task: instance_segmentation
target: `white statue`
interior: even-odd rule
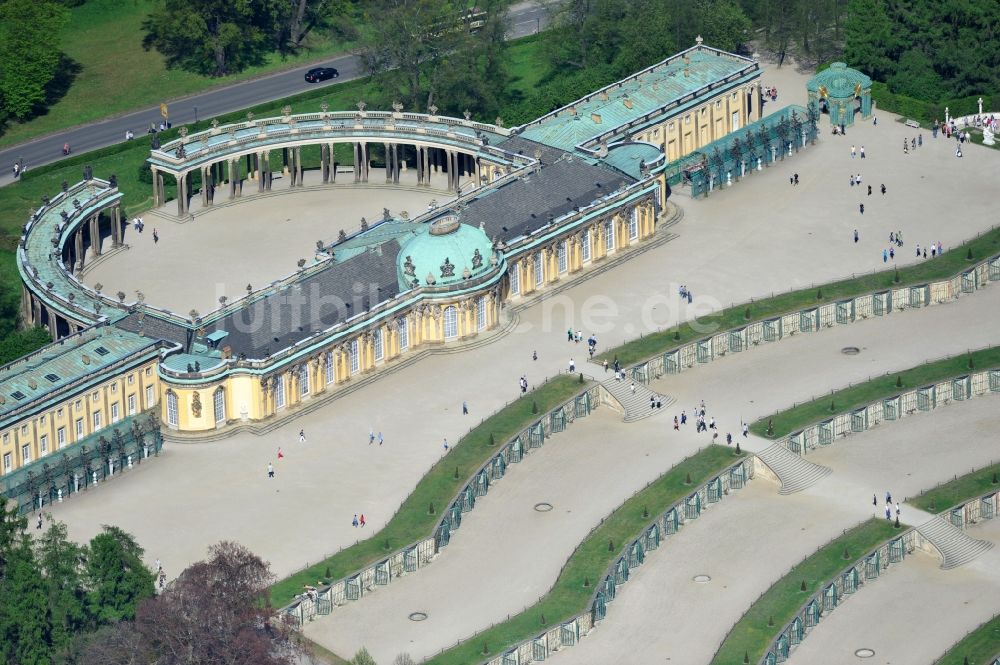
[[[989,124],[985,124],[983,130],[983,144],[988,146],[992,146],[995,144],[994,139],[994,133],[991,128]]]

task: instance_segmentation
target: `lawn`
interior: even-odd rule
[[[902,392],[973,372],[991,368],[1000,368],[1000,348],[993,347],[924,364],[900,372],[879,377],[796,406],[792,408],[761,419],[752,424],[750,428],[755,435],[770,438],[779,438],[840,413],[844,413]],[[774,422],[772,435],[767,434],[768,421]]]
[[[757,663],[763,656],[768,646],[784,626],[793,619],[799,609],[805,602],[851,563],[868,554],[881,544],[900,532],[888,521],[873,518],[859,525],[827,544],[794,568],[766,591],[733,627],[711,661],[712,665],[735,665],[746,662],[744,656],[748,654],[750,663]],[[849,556],[848,560],[844,558],[845,549]],[[800,590],[804,581],[805,591]]]
[[[335,39],[323,31],[310,32],[299,52],[293,55],[269,54],[263,64],[226,77],[212,78],[176,69],[166,69],[164,57],[154,50],[147,51],[142,48],[142,22],[155,4],[155,0],[90,0],[71,10],[71,18],[62,37],[63,51],[78,71],[67,93],[49,108],[45,114],[23,123],[9,125],[0,138],[0,147],[22,142],[41,135],[152,105],[217,86],[229,84],[349,51],[356,44]]]
[[[271,589],[271,602],[276,608],[285,605],[307,584],[313,584],[319,579],[337,580],[386,557],[393,551],[430,536],[435,525],[455,495],[481,465],[498,452],[505,443],[523,429],[586,388],[576,376],[561,375],[515,401],[491,416],[465,436],[423,477],[389,523],[370,538],[342,550],[331,557],[276,583]]]
[[[1000,614],[987,621],[971,632],[933,664],[935,665],[992,665],[992,658],[1000,652]]]
[[[997,491],[1000,487],[997,482],[1000,477],[1000,462],[972,472],[944,483],[922,494],[909,502],[916,507],[931,513],[940,512],[992,491]]]
[[[705,329],[726,330],[744,326],[752,322],[779,316],[823,303],[855,297],[866,293],[945,279],[969,268],[972,263],[1000,253],[1000,228],[995,228],[968,242],[955,247],[938,258],[901,269],[897,271],[891,270],[877,272],[733,306],[691,322],[650,334],[595,356],[595,362],[599,363],[606,359],[611,363],[616,357],[623,366],[634,364],[706,337]],[[971,251],[972,261],[967,258]]]
[[[565,621],[587,609],[596,585],[610,564],[620,555],[622,548],[640,535],[658,515],[742,457],[725,446],[711,445],[671,469],[618,508],[579,545],[567,562],[549,593],[537,604],[469,640],[425,662],[440,665],[465,665],[486,659],[546,629]]]

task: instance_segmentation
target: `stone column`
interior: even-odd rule
[[[389,185],[392,181],[392,159],[391,144],[387,142],[384,143],[385,157],[385,183]]]
[[[161,193],[158,186],[160,177],[157,167],[151,165],[151,169],[153,184],[153,204],[154,208],[159,206],[162,204],[161,197]]]
[[[301,187],[303,186],[303,169],[301,153],[301,147],[295,147],[295,162],[297,174],[296,181],[296,186]]]
[[[186,174],[176,176],[178,217],[183,216],[186,212],[185,208],[186,198],[186,189],[187,181]]]
[[[32,321],[33,325],[37,326],[41,326],[41,305],[40,301],[36,298],[32,296]]]
[[[321,144],[321,163],[322,183],[325,184],[329,183],[330,177],[329,148],[327,144]]]
[[[265,186],[264,184],[265,191],[271,191],[272,187],[273,175],[270,163],[270,150],[266,150],[262,152],[263,158],[263,164],[262,169],[264,174]]]
[[[111,213],[113,246],[118,248],[122,243],[121,209],[119,204],[112,208]]]
[[[364,184],[368,182],[370,166],[367,142],[361,142],[361,180]]]
[[[445,150],[444,154],[445,158],[446,181],[446,190],[453,190],[454,169],[453,164],[453,152],[450,150]]]
[[[236,174],[236,162],[232,157],[228,161],[229,197],[230,200],[235,199],[236,195],[236,181],[238,177]]]
[[[354,177],[354,182],[359,183],[361,179],[360,163],[361,161],[360,142],[352,142]]]
[[[478,156],[474,158],[474,163],[475,167],[474,169],[475,175],[475,188],[478,188],[482,186],[482,169],[481,160]]]
[[[328,146],[330,176],[330,180],[332,183],[336,183],[336,177],[337,165],[335,155],[335,142],[330,142]]]
[[[85,254],[83,246],[83,229],[81,226],[75,233],[75,247],[76,245],[75,257],[77,264],[77,273],[80,274],[84,270],[85,258]]]
[[[89,220],[90,230],[91,250],[95,258],[101,255],[101,246],[98,217],[95,215]]]
[[[264,155],[264,151],[259,151],[256,156],[258,183],[258,193],[261,193],[265,191],[266,183],[266,172],[264,166],[265,162]]]
[[[209,184],[209,167],[203,166],[200,171],[201,179],[201,202],[202,208],[206,208],[209,204],[208,194]]]
[[[58,339],[57,334],[57,327],[55,314],[51,308],[46,307],[47,317],[48,321],[47,322],[50,335],[54,341]]]
[[[397,143],[392,143],[393,167],[393,184],[399,184],[400,180],[400,174],[401,170],[400,166],[399,147]]]

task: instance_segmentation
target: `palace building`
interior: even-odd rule
[[[23,284],[23,323],[48,327],[56,342],[0,370],[0,451],[4,475],[35,467],[60,450],[111,434],[119,420],[152,408],[165,428],[190,436],[281,417],[413,352],[474,338],[499,327],[503,306],[532,298],[654,238],[668,208],[669,185],[664,167],[761,119],[760,72],[757,62],[701,44],[695,46],[516,129],[428,112],[370,111],[361,103],[355,111],[284,114],[188,133],[151,150],[154,206],[166,206],[166,178],[176,181],[176,214],[182,218],[211,209],[220,196],[233,204],[276,187],[303,188],[302,147],[320,146],[320,188],[341,180],[361,189],[369,182],[373,158],[384,166],[386,185],[398,184],[401,171],[416,172],[417,186],[444,189],[451,195],[441,206],[412,217],[386,215],[353,233],[318,243],[314,259],[291,275],[204,314],[180,315],[146,301],[142,294],[104,293],[81,282],[80,275],[95,259],[122,246],[125,232],[117,183],[91,177],[50,196],[28,221],[16,255]],[[335,160],[335,145],[349,143],[353,161],[346,169]],[[44,503],[55,495],[41,487],[32,500]]]

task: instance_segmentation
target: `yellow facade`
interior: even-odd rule
[[[359,377],[375,372],[409,352],[445,343],[470,339],[496,326],[499,320],[499,301],[491,287],[470,296],[418,304],[406,313],[375,321],[369,329],[335,342],[264,376],[241,373],[230,373],[218,381],[187,385],[174,381],[166,373],[162,378],[161,420],[172,429],[191,432],[211,430],[236,422],[256,421],[293,412],[307,402]]]
[[[60,400],[0,432],[0,470],[5,475],[29,463],[46,457],[91,435],[107,429],[111,431],[115,424],[126,418],[153,407],[158,403],[160,390],[156,359],[152,359],[143,364],[107,377],[100,383],[68,394]]]

